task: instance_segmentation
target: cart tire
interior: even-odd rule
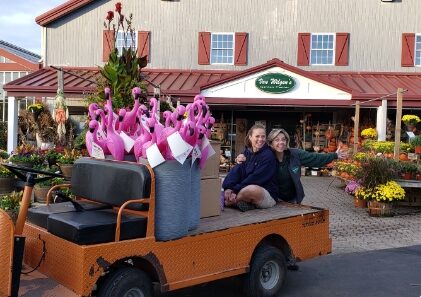
[[[97,297],[152,297],[152,286],[150,278],[142,271],[132,267],[127,268],[123,268],[119,269],[112,273],[105,279],[103,283],[99,289]]]
[[[244,279],[244,293],[249,297],[270,297],[279,296],[281,289],[286,278],[287,269],[284,255],[278,248],[268,245],[263,245],[257,248],[252,259],[249,273],[247,273]]]

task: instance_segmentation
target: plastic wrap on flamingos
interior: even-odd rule
[[[164,241],[180,238],[187,235],[189,226],[189,220],[187,219],[189,214],[189,207],[191,192],[191,161],[188,159],[182,164],[175,160],[169,160],[153,168],[156,180],[156,199],[155,222],[155,236],[157,240]]]

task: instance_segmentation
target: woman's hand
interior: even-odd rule
[[[228,206],[232,205],[236,203],[236,194],[230,189],[226,189],[224,192],[224,203],[227,207]]]
[[[240,154],[235,158],[235,162],[238,164],[240,164],[244,162],[245,160],[246,162],[246,158],[244,154]]]
[[[348,147],[343,145],[342,143],[339,143],[338,148],[336,151],[337,155],[338,155],[338,159],[347,159],[348,157]]]

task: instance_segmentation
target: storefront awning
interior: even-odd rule
[[[209,103],[227,105],[248,105],[313,106],[349,106],[357,101],[364,101],[387,96],[388,106],[395,106],[396,96],[392,95],[400,88],[406,89],[404,96],[404,107],[408,108],[412,107],[417,108],[421,107],[421,74],[413,73],[359,72],[308,71],[289,65],[277,59],[273,59],[264,64],[241,71],[205,70],[155,69],[145,69],[141,72],[149,82],[148,93],[152,96],[155,86],[159,85],[162,93],[179,99],[183,102],[190,102],[195,95],[208,89],[235,81],[271,67],[280,67],[315,82],[351,95],[351,100],[344,100],[340,97],[327,100],[320,98],[312,101],[286,97],[274,98],[269,96],[258,101],[252,96],[248,98],[235,98],[229,97],[209,98]],[[8,96],[19,97],[31,96],[40,97],[54,97],[57,90],[57,68],[47,67],[4,85]],[[98,68],[64,67],[64,90],[67,97],[82,98],[96,89],[96,82],[100,75]],[[365,106],[378,106],[381,101],[365,104]]]

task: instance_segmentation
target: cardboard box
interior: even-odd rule
[[[201,195],[200,199],[201,205],[201,218],[207,217],[216,216],[220,215],[221,209],[221,203],[220,199],[221,191],[221,182],[219,178],[212,178],[208,179],[201,179]]]
[[[201,178],[218,178],[219,176],[220,155],[220,153],[221,143],[216,141],[210,141],[210,143],[215,152],[215,154],[208,159],[203,169],[201,169]]]

